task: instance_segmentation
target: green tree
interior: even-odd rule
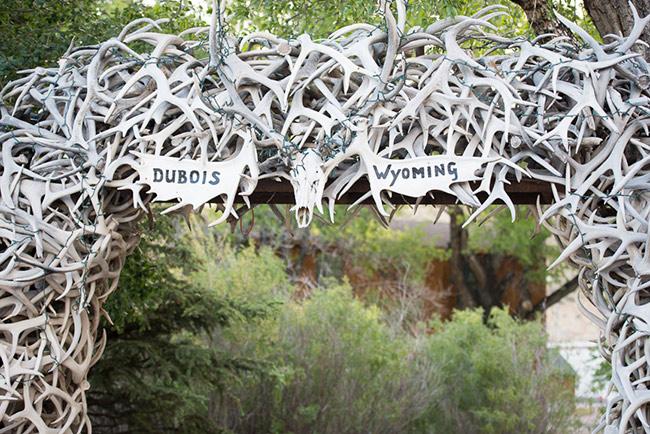
[[[39,67],[56,67],[58,60],[72,44],[76,46],[92,45],[117,35],[124,26],[134,19],[144,17],[170,19],[163,27],[166,31],[176,32],[199,24],[204,25],[201,15],[203,10],[191,2],[180,0],[160,0],[152,6],[147,6],[136,0],[3,0],[0,4],[0,33],[4,36],[0,48],[0,84],[17,77],[17,71]]]
[[[227,377],[239,375],[243,371],[261,368],[254,360],[234,357],[213,343],[214,334],[236,321],[248,321],[268,315],[268,304],[234,300],[217,291],[198,285],[189,278],[204,267],[202,258],[197,256],[187,235],[177,220],[159,218],[152,227],[142,226],[142,239],[136,250],[127,260],[120,279],[120,286],[104,306],[113,324],[106,324],[108,332],[106,348],[103,356],[92,370],[89,379],[91,388],[88,394],[89,412],[94,423],[94,431],[101,433],[118,433],[123,432],[154,433],[174,432],[199,433],[215,431],[208,418],[209,394],[222,387]]]
[[[285,37],[294,37],[306,32],[315,38],[324,38],[333,31],[344,26],[360,22],[366,22],[379,26],[384,24],[376,1],[356,0],[282,0],[278,1],[254,0],[236,0],[227,4],[234,20],[232,24],[236,29],[255,30],[268,30]],[[499,24],[502,28],[519,33],[527,32],[528,26],[522,10],[514,7],[512,3],[506,0],[493,0],[488,2],[481,0],[423,0],[409,3],[407,27],[420,26],[424,28],[438,19],[455,15],[471,15],[486,5],[496,3],[510,7],[510,15],[499,20]]]
[[[316,38],[324,38],[334,30],[349,24],[364,22],[381,26],[382,18],[378,9],[378,2],[361,0],[280,0],[276,1],[258,0],[235,0],[228,3],[228,9],[231,14],[231,25],[237,30],[268,30],[285,37],[293,37],[306,32]],[[530,35],[562,30],[561,26],[553,13],[554,9],[579,24],[593,35],[598,37],[602,19],[596,14],[599,26],[594,25],[590,13],[598,12],[593,4],[598,2],[586,0],[589,8],[585,9],[582,1],[560,0],[527,1],[523,0],[421,0],[408,3],[407,27],[420,26],[424,28],[435,21],[444,18],[459,15],[471,16],[480,9],[489,5],[498,4],[506,8],[508,15],[495,21],[500,33],[514,35]],[[619,14],[628,19],[627,7],[623,7]],[[634,0],[637,5],[648,0]]]

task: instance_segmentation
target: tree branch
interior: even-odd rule
[[[560,301],[565,297],[575,291],[578,286],[578,278],[576,275],[574,278],[567,282],[558,289],[551,294],[545,297],[542,301],[535,305],[531,311],[526,314],[526,318],[530,318],[534,317],[535,313],[543,311],[549,308]]]

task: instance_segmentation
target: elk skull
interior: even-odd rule
[[[296,158],[292,160],[290,174],[290,180],[293,186],[295,201],[295,206],[291,208],[291,212],[295,210],[296,219],[300,228],[308,227],[313,217],[314,205],[318,208],[319,212],[323,213],[322,204],[322,197],[327,179],[327,175],[323,169],[323,161],[319,154],[313,149],[309,149],[299,153]]]

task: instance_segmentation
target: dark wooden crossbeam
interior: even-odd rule
[[[552,193],[550,184],[534,180],[526,179],[519,182],[513,181],[505,188],[514,204],[536,204],[539,196],[541,204],[552,204]],[[270,179],[259,180],[256,190],[250,197],[252,204],[294,204],[293,188],[288,180],[277,181]],[[362,179],[352,186],[336,203],[341,204],[352,204],[369,191],[369,185],[366,179]],[[420,204],[443,205],[457,204],[457,198],[452,195],[437,191],[433,191],[433,198],[426,196]],[[417,199],[393,194],[393,203],[398,204],[414,204]],[[374,203],[373,198],[369,197],[361,203],[368,204]],[[479,192],[478,197],[482,200],[488,196]],[[242,203],[241,197],[237,195],[237,202]],[[478,187],[478,183],[474,183],[472,187]]]

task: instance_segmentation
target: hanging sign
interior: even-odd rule
[[[452,193],[450,187],[452,183],[474,181],[481,179],[475,174],[485,163],[497,161],[495,159],[474,157],[444,156],[433,156],[431,157],[420,157],[402,160],[395,160],[377,157],[366,163],[370,185],[373,192],[387,190],[400,194],[412,197],[420,197],[432,190],[437,190]]]
[[[219,196],[226,195],[224,202],[226,208],[223,213],[224,217],[229,214],[240,184],[247,168],[251,171],[251,183],[245,194],[250,194],[254,189],[257,181],[258,171],[256,152],[253,144],[246,142],[237,156],[229,160],[217,162],[207,162],[133,152],[140,159],[136,169],[140,177],[139,183],[149,186],[150,192],[156,195],[154,201],[167,201],[176,199],[181,202],[172,208],[179,208],[185,205],[191,205],[195,209],[213,199]]]
[[[432,190],[436,190],[452,194],[451,185],[457,183],[475,181],[482,179],[475,174],[484,164],[496,162],[499,158],[464,157],[460,156],[435,156],[419,157],[401,160],[383,158],[366,151],[362,156],[362,160],[365,165],[372,195],[380,212],[383,208],[380,195],[382,191],[389,191],[409,197],[422,197]]]

